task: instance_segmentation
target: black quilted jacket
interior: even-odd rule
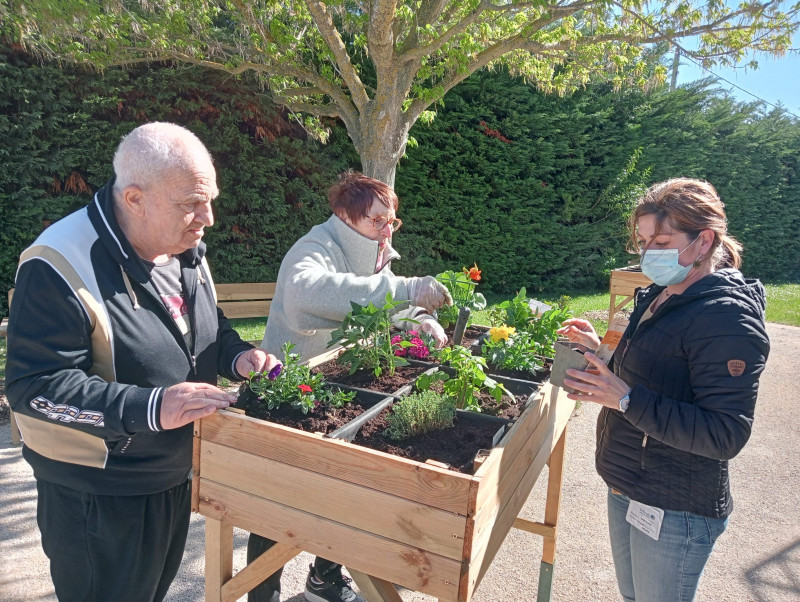
[[[729,484],[728,460],[738,454],[750,437],[759,381],[770,349],[764,321],[765,291],[759,281],[745,279],[736,269],[723,269],[701,279],[680,295],[671,297],[637,329],[641,316],[664,287],[654,285],[638,292],[630,323],[612,359],[612,370],[632,388],[629,407],[625,414],[604,407],[597,420],[596,469],[609,486],[644,504],[716,518],[730,515],[733,505]]]

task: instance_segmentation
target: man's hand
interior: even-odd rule
[[[273,355],[269,354],[260,348],[256,348],[244,352],[240,354],[236,361],[235,368],[236,372],[243,378],[247,378],[251,372],[261,372],[268,371],[281,362]]]
[[[174,429],[214,413],[218,409],[225,408],[236,402],[237,396],[226,393],[217,387],[206,383],[183,382],[169,387],[164,391],[161,405],[160,420],[162,429]]]
[[[434,317],[427,315],[423,315],[416,318],[420,323],[420,330],[430,335],[435,340],[437,350],[442,348],[448,343],[448,338],[443,328]]]
[[[431,276],[426,276],[422,277],[410,277],[406,279],[407,291],[412,305],[424,308],[426,312],[431,313],[443,305],[453,305],[453,301],[449,291],[446,287]]]

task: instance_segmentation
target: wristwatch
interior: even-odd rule
[[[629,405],[630,399],[630,391],[624,395],[619,401],[619,410],[624,414],[627,410]]]

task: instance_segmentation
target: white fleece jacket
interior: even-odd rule
[[[381,270],[375,274],[380,244],[357,233],[336,215],[332,215],[325,223],[315,226],[292,246],[281,263],[276,285],[276,290],[261,347],[282,359],[282,346],[288,340],[295,344],[293,351],[305,360],[325,352],[332,332],[352,309],[350,301],[366,306],[371,300],[376,306],[383,306],[387,292],[391,292],[394,300],[408,300],[406,278],[394,275],[390,268],[391,261],[401,256],[388,244],[384,247]],[[424,308],[411,306],[407,303],[400,306],[393,319],[398,325],[408,318],[419,319],[425,312]]]

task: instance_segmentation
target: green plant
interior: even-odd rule
[[[436,382],[442,382],[445,393],[455,398],[457,408],[480,412],[480,407],[476,399],[476,395],[485,390],[499,402],[506,388],[485,374],[486,360],[482,357],[472,355],[469,350],[461,346],[455,346],[440,350],[440,359],[454,370],[454,376],[450,376],[446,372],[439,370],[430,374],[423,374],[417,380],[417,388],[424,391],[429,389]]]
[[[447,287],[453,299],[453,305],[440,307],[437,311],[437,317],[440,324],[445,328],[455,324],[458,318],[459,310],[464,307],[470,308],[471,312],[482,310],[486,307],[487,303],[483,294],[474,292],[476,287],[481,278],[481,273],[476,264],[471,268],[463,268],[461,272],[456,272],[449,270],[436,275],[436,279]],[[468,324],[472,322],[470,317]]]
[[[428,390],[406,396],[392,406],[392,411],[387,418],[389,425],[385,432],[390,439],[398,440],[431,431],[442,429],[453,425],[456,409],[455,399],[451,396]]]
[[[354,399],[355,393],[333,390],[325,387],[324,376],[319,373],[313,374],[308,366],[299,364],[299,355],[291,353],[295,345],[288,342],[282,347],[285,359],[282,367],[274,369],[268,373],[264,372],[250,372],[248,386],[269,411],[286,404],[305,414],[319,406],[341,407]]]
[[[339,328],[333,331],[327,347],[338,345],[345,347],[345,351],[336,359],[341,365],[350,366],[349,373],[352,374],[361,369],[371,370],[379,378],[385,369],[393,376],[396,366],[409,365],[406,359],[394,354],[395,350],[405,348],[399,343],[393,345],[390,330],[392,325],[391,312],[404,301],[393,301],[391,293],[387,293],[384,305],[379,308],[371,302],[365,307],[351,301],[352,311],[345,316]],[[414,319],[405,321],[417,323]]]
[[[517,331],[513,328],[499,327],[490,330],[481,347],[482,355],[488,363],[500,369],[534,373],[542,367],[542,362],[537,356],[539,348],[530,333]]]
[[[507,325],[515,328],[518,333],[525,333],[529,335],[524,342],[532,348],[533,353],[553,358],[554,352],[553,345],[558,337],[556,330],[561,327],[561,322],[573,316],[567,307],[570,301],[569,297],[563,296],[558,299],[556,306],[541,313],[528,301],[526,289],[522,287],[514,298],[502,302],[492,307],[489,311],[490,320],[493,325]]]

